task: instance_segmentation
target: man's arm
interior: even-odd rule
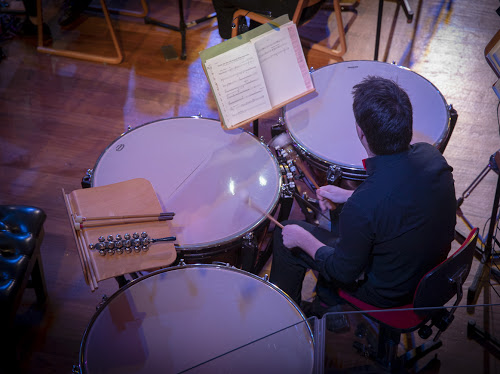
[[[303,228],[297,225],[293,224],[291,225],[287,225],[282,229],[283,243],[287,248],[291,248],[298,247],[308,254],[314,259],[316,253],[319,248],[325,246],[325,244],[318,240],[310,233]]]
[[[317,250],[325,245],[310,233],[298,225],[286,225],[282,232],[284,245],[288,248],[298,247],[308,254],[314,259]],[[345,189],[331,185],[319,187],[316,192],[322,211],[333,208],[331,203],[344,203],[347,201],[354,191]]]
[[[370,234],[369,221],[365,216],[364,211],[360,205],[354,208],[350,206],[349,213],[343,217],[340,230],[342,233],[340,240],[334,248],[326,245],[316,238],[310,233],[298,225],[286,225],[282,231],[284,245],[288,248],[299,247],[316,261],[323,276],[328,280],[334,278],[346,284],[355,281],[366,266],[368,261],[373,239]]]
[[[346,202],[350,198],[354,191],[355,190],[349,190],[335,186],[331,185],[326,185],[317,189],[316,192],[320,206],[320,208],[324,211],[328,209],[333,209],[334,207],[331,203],[341,204]]]

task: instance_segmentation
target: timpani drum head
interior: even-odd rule
[[[151,182],[164,212],[174,212],[175,216],[171,223],[171,234],[177,237],[178,249],[195,249],[219,246],[241,237],[265,220],[263,212],[270,213],[277,204],[281,187],[281,179],[278,163],[268,148],[253,135],[240,129],[224,131],[218,121],[194,117],[167,119],[144,124],[120,136],[102,153],[94,168],[91,183],[93,187],[119,182],[134,178],[145,178]],[[248,196],[252,202],[258,209],[248,206]]]
[[[413,106],[413,142],[427,142],[439,148],[441,144],[450,130],[450,115],[446,102],[437,88],[426,79],[404,67],[377,61],[347,61],[326,66],[311,73],[316,91],[287,105],[284,109],[284,118],[287,130],[295,144],[306,156],[324,165],[325,170],[330,165],[363,170],[362,161],[367,155],[358,138],[355,127],[355,120],[352,108],[353,99],[352,94],[353,86],[359,83],[367,76],[379,76],[393,80],[407,92]]]
[[[94,374],[104,373],[108,374],[203,373],[235,373],[239,374],[272,373],[303,374],[312,373],[314,361],[314,343],[310,328],[299,308],[285,294],[272,284],[254,275],[235,268],[217,265],[202,265],[198,264],[167,268],[138,279],[125,286],[107,300],[94,316],[84,334],[80,351],[80,367],[83,373]]]

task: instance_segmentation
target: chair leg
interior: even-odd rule
[[[148,4],[145,0],[141,0],[142,12],[136,11],[132,11],[124,9],[112,8],[108,8],[108,11],[113,14],[116,14],[128,16],[132,17],[143,18],[147,16],[149,12],[149,8]],[[93,10],[102,11],[102,7],[98,7],[90,6],[89,9]]]
[[[42,0],[37,0],[37,11],[38,33],[38,44],[37,51],[48,54],[79,59],[96,62],[112,64],[120,64],[123,60],[123,54],[115,33],[110,17],[109,11],[105,2],[105,0],[100,0],[101,5],[112,40],[114,48],[116,53],[116,57],[111,57],[74,51],[55,49],[56,48],[45,47],[43,41],[43,29]]]
[[[410,23],[412,22],[414,14],[408,2],[408,0],[398,0],[398,6],[400,6],[402,7],[407,19],[407,22]]]
[[[379,333],[377,353],[377,361],[383,366],[387,368],[392,371],[396,370],[397,371],[400,367],[397,357],[398,347],[401,337],[400,331],[394,331],[394,330],[383,325],[380,325],[380,329]]]
[[[269,22],[273,19],[268,17],[264,15],[263,15],[243,9],[238,9],[233,15],[234,19],[233,22],[234,26],[232,29],[232,33],[231,37],[234,37],[238,35],[239,24],[240,22],[240,17],[245,17],[247,16],[258,23],[265,24]]]
[[[344,26],[342,18],[341,8],[339,0],[333,0],[333,5],[334,11],[336,18],[337,28],[339,35],[340,47],[337,49],[332,49],[325,46],[319,44],[309,39],[302,37],[301,38],[302,43],[307,45],[310,49],[319,51],[327,54],[337,58],[341,58],[347,51],[345,32]]]
[[[47,291],[44,274],[43,267],[40,254],[37,257],[36,262],[31,275],[33,287],[35,291],[38,303],[41,304],[45,303],[47,296]]]
[[[334,49],[318,44],[318,43],[304,37],[300,37],[301,43],[310,48],[322,52],[337,58],[341,58],[346,53],[347,49],[344,26],[342,18],[342,11],[339,0],[333,0],[333,6],[339,35],[340,45],[339,49]],[[239,9],[233,14],[234,20],[233,22],[234,26],[232,32],[232,37],[238,36],[238,29],[240,18],[249,15],[249,11],[243,9]],[[252,12],[250,18],[257,22],[264,24],[270,21],[271,19],[263,15]]]

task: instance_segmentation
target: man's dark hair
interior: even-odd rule
[[[393,81],[385,78],[373,76],[368,76],[360,83],[354,86],[352,93],[354,98],[353,105],[354,116],[357,123],[365,135],[366,139],[371,151],[377,155],[384,155],[398,153],[407,150],[412,138],[412,126],[413,122],[412,113],[412,106],[409,98],[406,92]]]

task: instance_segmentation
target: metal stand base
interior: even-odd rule
[[[500,359],[500,341],[493,336],[486,332],[476,326],[476,321],[472,320],[468,322],[467,331],[467,336],[469,339],[473,339],[483,346],[488,349],[488,351],[492,354],[498,359]]]

